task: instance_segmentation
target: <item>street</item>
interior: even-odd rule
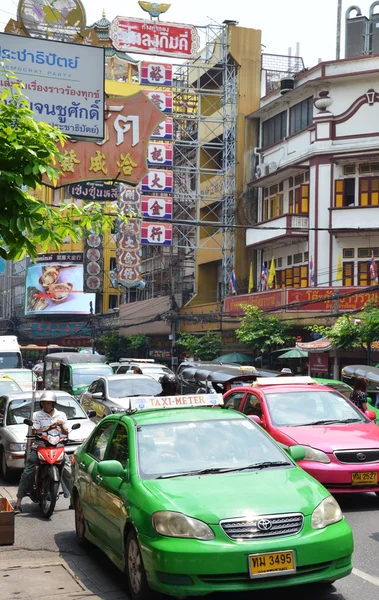
[[[129,599],[123,588],[123,576],[101,552],[92,546],[85,550],[78,546],[75,539],[74,520],[74,511],[68,510],[68,501],[61,497],[51,520],[47,522],[41,515],[37,505],[32,504],[28,499],[24,499],[24,512],[16,517],[16,537],[14,546],[0,546],[0,600],[36,598],[52,599],[56,597],[81,599],[86,598],[109,600]],[[341,496],[337,498],[353,530],[355,539],[354,572],[347,578],[338,581],[327,590],[307,587],[291,588],[291,597],[296,599],[327,600],[372,600],[379,595],[378,558],[379,528],[378,524],[379,510],[379,499],[373,494]],[[6,484],[0,480],[0,495],[14,500],[17,489],[17,479]],[[254,593],[255,600],[278,600],[282,598],[283,591],[269,591]],[[232,594],[220,594],[212,596],[216,600],[220,600]],[[233,599],[243,600],[247,594],[233,594]]]

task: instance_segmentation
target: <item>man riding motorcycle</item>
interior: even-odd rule
[[[68,434],[66,413],[56,410],[55,405],[57,400],[54,391],[47,390],[43,392],[40,398],[40,402],[41,410],[34,413],[32,434],[46,432],[52,429],[56,429],[63,434]],[[21,501],[30,492],[33,487],[35,468],[38,459],[36,450],[39,444],[39,440],[37,439],[33,443],[31,451],[25,463],[24,470],[21,477],[17,493],[17,498],[16,502],[13,506],[15,512],[18,513],[22,512]],[[62,480],[62,486],[65,499],[70,496],[68,481],[64,481],[65,477],[65,471],[64,469]]]

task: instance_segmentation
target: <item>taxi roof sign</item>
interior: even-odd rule
[[[278,376],[273,378],[269,377],[266,378],[258,377],[254,383],[252,387],[257,387],[269,385],[288,385],[301,384],[305,385],[310,384],[316,384],[317,382],[309,376],[281,376],[283,377]]]
[[[196,407],[203,406],[215,406],[224,404],[222,394],[196,394],[192,395],[160,396],[145,397],[147,396],[125,398],[122,400],[129,401],[129,410],[135,411],[155,409],[170,408]]]

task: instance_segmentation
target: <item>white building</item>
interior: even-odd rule
[[[262,98],[260,109],[248,117],[260,125],[260,147],[255,149],[257,160],[254,179],[249,185],[258,189],[258,226],[247,230],[246,237],[247,246],[258,251],[255,281],[259,290],[262,263],[266,265],[268,272],[273,257],[275,261],[275,288],[290,288],[371,286],[374,282],[370,274],[371,256],[375,256],[379,268],[379,56],[367,56],[323,63],[298,75],[292,80],[282,80],[281,88]]]

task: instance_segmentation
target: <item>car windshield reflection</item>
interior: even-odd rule
[[[23,424],[23,420],[30,417],[31,398],[24,398],[22,399],[18,399],[12,400],[9,404],[7,414],[6,425],[12,425]],[[56,410],[64,412],[66,415],[68,420],[81,419],[89,419],[82,408],[73,398],[67,397],[57,396]],[[35,405],[35,411],[41,410],[38,398],[36,398]]]
[[[141,379],[136,375],[132,375],[134,376],[123,379],[108,380],[109,396],[112,398],[123,398],[133,396],[154,396],[160,394],[162,388],[160,384],[153,379]]]

